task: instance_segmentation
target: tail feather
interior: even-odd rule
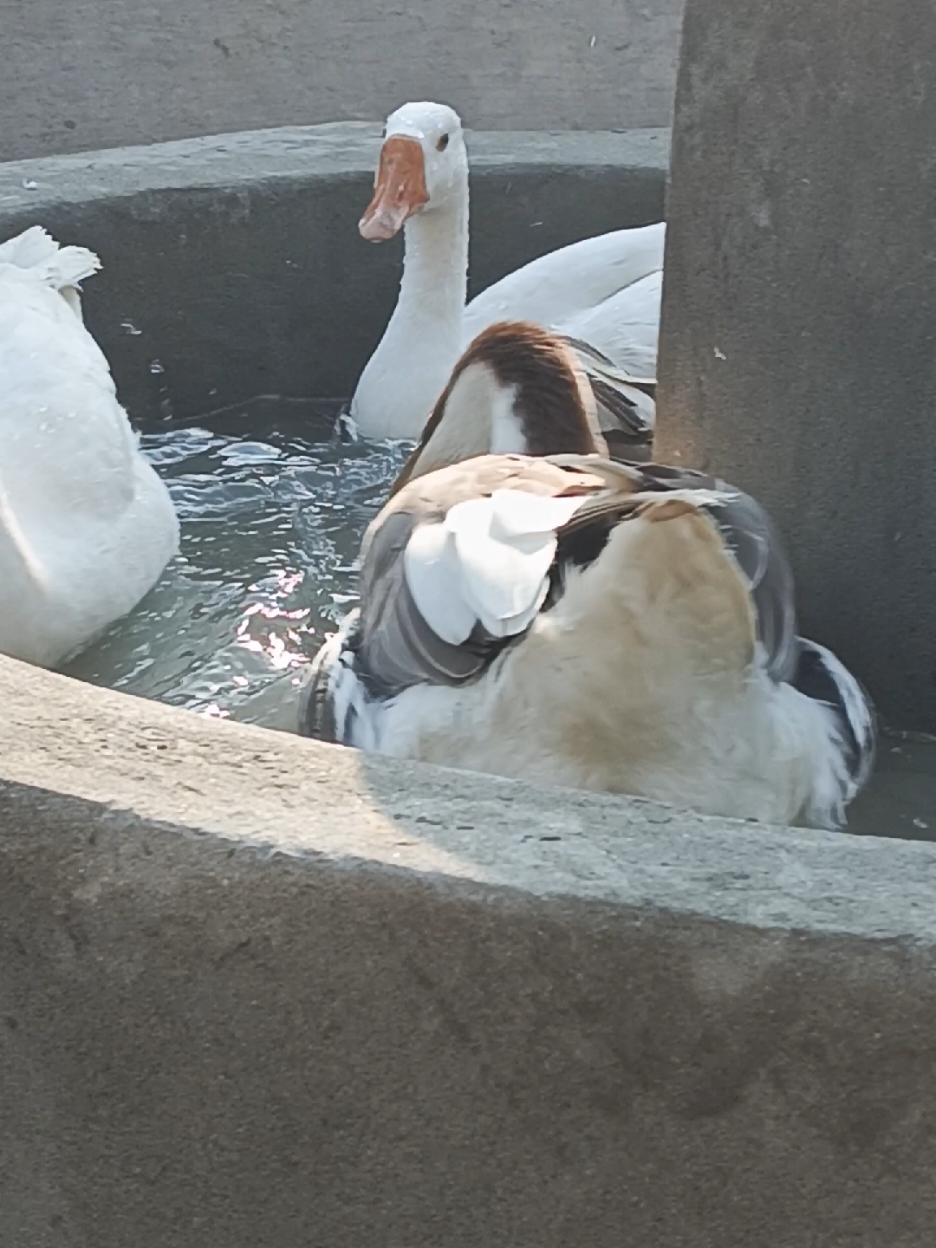
[[[37,225],[28,229],[16,237],[0,244],[0,264],[8,264],[32,274],[38,280],[57,290],[74,286],[100,269],[100,261],[96,254],[86,248],[75,246],[60,246],[43,227]]]
[[[611,383],[587,369],[586,373],[594,395],[598,409],[599,426],[604,434],[617,434],[626,441],[642,445],[651,442],[655,423],[655,405],[653,401],[626,383]]]
[[[577,354],[591,386],[599,411],[599,420],[603,432],[619,434],[626,442],[645,444],[652,439],[655,423],[655,407],[656,379],[632,376],[625,370],[616,366],[601,352],[587,343],[576,338],[565,336],[564,340]]]
[[[597,375],[602,375],[610,380],[628,384],[652,398],[655,397],[657,382],[656,377],[645,377],[630,373],[625,369],[616,365],[601,351],[580,339],[566,335],[560,335],[563,341],[578,354],[584,367],[593,369]]]
[[[0,244],[0,262],[13,264],[21,268],[27,269],[48,261],[59,251],[59,245],[43,227],[37,225],[29,228],[19,235]]]
[[[799,657],[795,676],[791,683],[803,694],[830,707],[837,717],[840,730],[847,774],[844,783],[844,806],[862,791],[871,775],[876,758],[877,720],[872,701],[863,686],[832,652],[819,644],[801,637],[798,641]]]

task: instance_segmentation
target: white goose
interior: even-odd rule
[[[166,488],[143,457],[124,410],[119,405],[107,361],[83,323],[78,284],[100,268],[96,255],[81,247],[61,247],[38,225],[0,245],[0,652],[43,666],[54,666],[89,642],[112,622],[132,609],[153,585],[178,547],[178,522]]]
[[[362,554],[361,603],[315,658],[304,713],[304,733],[375,752],[552,784],[638,795],[721,815],[828,828],[841,826],[846,806],[864,784],[873,762],[874,714],[860,685],[828,650],[796,636],[791,573],[768,518],[755,500],[704,474],[661,466],[616,463],[603,457],[594,406],[574,356],[562,341],[530,326],[500,326],[482,335],[433,414],[434,426],[409,462],[392,497],[368,530]],[[461,447],[488,450],[499,429],[510,428],[549,456],[485,454],[430,471]],[[456,428],[474,405],[471,433],[460,439]]]
[[[652,434],[654,407],[649,381],[655,378],[665,231],[664,223],[606,234],[570,245],[531,262],[490,287],[466,306],[469,229],[468,161],[460,118],[449,106],[427,102],[406,104],[388,118],[372,200],[358,227],[366,240],[382,241],[405,229],[404,269],[397,305],[380,343],[364,369],[352,399],[350,414],[361,433],[374,437],[417,437],[462,350],[482,329],[495,322],[513,318],[536,321],[576,341],[599,401],[601,426],[644,445]]]

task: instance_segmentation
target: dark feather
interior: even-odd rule
[[[846,800],[856,795],[865,785],[873,769],[876,753],[877,717],[870,697],[859,681],[825,648],[804,638],[798,638],[796,669],[791,683],[802,693],[814,700],[825,703],[835,712],[841,731],[849,777],[852,788]]]
[[[598,407],[615,422],[614,432],[618,432],[626,441],[644,444],[652,441],[653,427],[646,420],[632,399],[625,393],[586,368],[586,373]]]

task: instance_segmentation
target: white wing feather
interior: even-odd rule
[[[87,248],[73,246],[60,246],[43,227],[37,225],[29,228],[19,235],[0,244],[0,264],[7,264],[28,274],[34,279],[56,290],[75,285],[101,269],[99,258]]]
[[[418,610],[427,624],[440,639],[453,645],[459,645],[466,641],[476,623],[476,615],[462,598],[460,571],[452,535],[443,523],[419,526],[410,539],[404,553],[404,575]]]
[[[548,591],[548,574],[557,546],[556,531],[569,520],[584,500],[580,497],[544,497],[514,490],[498,490],[489,497],[468,500],[452,507],[440,524],[421,526],[409,541],[404,557],[405,576],[413,599],[424,620],[440,638],[452,644],[462,644],[478,623],[493,637],[513,636],[525,630],[536,616]]]
[[[665,223],[658,223],[644,227],[621,230],[586,239],[540,257],[508,275],[474,298],[466,307],[463,320],[464,343],[470,342],[485,327],[504,318],[529,320],[561,327],[563,332],[573,332],[565,327],[575,323],[575,318],[599,308],[615,295],[621,294],[648,276],[662,269],[665,243]]]

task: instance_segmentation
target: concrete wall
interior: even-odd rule
[[[0,80],[0,161],[197,135],[344,119],[380,119],[406,99],[439,98],[456,106],[468,124],[477,128],[594,130],[667,125],[670,121],[682,0],[413,0],[405,5],[380,5],[369,0],[50,0],[3,0],[0,9],[5,68]]]
[[[936,846],[731,824],[656,806],[402,764],[162,707],[0,660],[0,1243],[15,1248],[363,1248],[586,1248],[931,1248],[936,1209],[936,922]]]
[[[660,456],[677,455],[724,475],[764,501],[790,542],[804,624],[862,674],[884,715],[898,726],[936,732],[936,370],[934,366],[936,135],[936,24],[931,6],[897,0],[885,9],[873,0],[828,5],[807,0],[690,0],[686,16],[674,136],[660,367]]]

